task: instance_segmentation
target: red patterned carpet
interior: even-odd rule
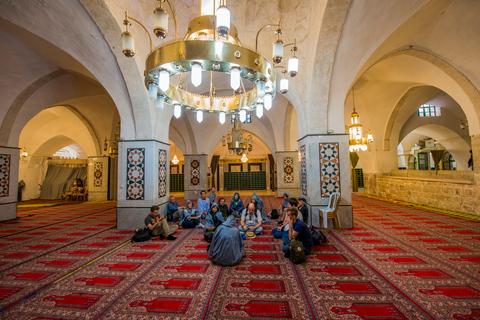
[[[295,266],[283,257],[280,240],[275,240],[269,233],[273,225],[265,225],[265,234],[245,242],[247,254],[238,266],[220,268],[209,261],[201,229],[178,229],[176,241],[154,239],[143,243],[129,243],[132,232],[115,230],[115,203],[91,203],[60,205],[52,207],[19,207],[19,220],[0,223],[0,317],[8,319],[285,319],[480,319],[480,230],[477,222],[354,195],[355,228],[327,234],[329,244],[316,248],[305,264]],[[282,200],[272,197],[264,197],[267,209],[278,206]]]

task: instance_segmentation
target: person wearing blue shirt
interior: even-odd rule
[[[196,210],[193,205],[193,201],[187,200],[187,207],[182,211],[181,218],[180,226],[184,228],[202,228],[204,227],[202,223],[200,221],[201,215],[200,211]]]
[[[206,192],[207,191],[203,190],[201,192],[201,198],[198,199],[197,204],[198,209],[201,213],[201,218],[204,219],[206,218],[206,214],[207,215],[210,208],[210,201],[206,196]]]
[[[181,212],[184,208],[179,206],[178,202],[176,201],[174,196],[170,196],[169,201],[167,205],[166,211],[167,221],[172,221],[177,222],[180,218]]]
[[[310,254],[313,243],[311,233],[309,227],[302,221],[297,218],[299,212],[296,207],[290,207],[286,209],[286,213],[289,220],[290,221],[288,234],[283,235],[282,239],[284,243],[282,250],[286,252],[289,246],[290,241],[297,239],[303,243],[304,249],[306,255]]]

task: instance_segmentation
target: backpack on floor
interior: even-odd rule
[[[327,241],[326,237],[321,230],[314,230],[314,226],[313,225],[310,227],[311,231],[312,241],[314,246],[317,246],[325,244]]]
[[[294,240],[290,242],[288,250],[289,252],[289,258],[292,263],[297,264],[303,263],[306,259],[306,257],[303,244],[300,240]]]
[[[150,240],[151,236],[150,231],[148,228],[140,228],[136,230],[132,238],[132,241],[135,242],[141,242]]]
[[[273,209],[271,212],[271,214],[270,214],[272,219],[278,219],[279,217],[279,215],[277,209]]]

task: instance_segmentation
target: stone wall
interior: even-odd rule
[[[475,186],[472,179],[451,179],[439,178],[435,179],[431,178],[421,178],[405,176],[391,176],[375,174],[364,174],[365,193],[375,195],[386,198],[410,202],[445,209],[473,214],[480,215],[480,188]],[[463,175],[459,175],[459,177],[466,178],[471,177],[470,172]]]

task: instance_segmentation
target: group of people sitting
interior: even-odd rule
[[[233,265],[239,262],[243,256],[245,235],[259,235],[263,233],[262,223],[269,223],[270,221],[265,213],[263,201],[254,193],[249,204],[245,207],[237,191],[227,207],[225,198],[220,198],[216,204],[217,197],[213,187],[212,191],[207,198],[205,189],[201,191],[201,195],[197,202],[197,209],[191,200],[186,200],[186,207],[180,207],[174,196],[170,197],[166,212],[163,216],[158,214],[158,206],[153,206],[145,220],[145,224],[153,236],[158,236],[162,239],[175,240],[173,234],[177,229],[178,225],[169,225],[167,221],[179,222],[179,226],[183,228],[204,228],[204,238],[210,245],[208,251],[211,258],[219,265]],[[303,243],[307,256],[311,251],[313,244],[310,231],[306,223],[308,218],[308,210],[304,198],[289,198],[288,194],[284,194],[284,200],[280,208],[282,215],[277,227],[272,230],[273,237],[283,239],[283,252],[287,250],[291,240],[297,239]],[[236,218],[241,218],[237,227]]]

